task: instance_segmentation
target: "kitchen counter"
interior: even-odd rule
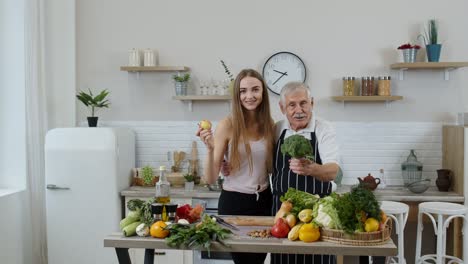
[[[376,189],[374,192],[378,200],[405,202],[429,202],[427,201],[436,202],[447,202],[464,203],[464,196],[453,192],[441,192],[437,190],[437,187],[430,187],[426,192],[419,194],[413,193],[402,186],[394,186],[383,189]],[[185,192],[184,188],[171,188],[171,197],[178,198],[219,198],[220,192],[214,191],[210,191],[207,187],[201,186],[196,186],[193,192]],[[134,186],[120,192],[121,196],[128,197],[150,197],[154,196],[154,187],[141,187]],[[340,186],[337,190],[338,193],[348,192],[352,186]]]

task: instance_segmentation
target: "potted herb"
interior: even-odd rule
[[[190,79],[190,75],[191,74],[187,73],[183,75],[174,75],[173,78],[175,82],[176,95],[187,95],[187,86],[188,82]]]
[[[438,24],[436,20],[432,19],[428,21],[427,27],[425,30],[424,34],[420,34],[417,38],[422,38],[426,46],[426,51],[429,63],[430,62],[438,62],[440,57],[441,47],[442,45],[438,43]]]
[[[403,55],[403,59],[405,63],[414,63],[416,60],[417,51],[421,48],[420,47],[419,45],[411,45],[410,43],[406,43],[406,44],[401,45],[397,48],[400,50],[402,50]]]
[[[234,79],[233,74],[232,74],[227,66],[223,60],[220,60],[221,63],[227,76],[228,76],[229,80],[229,81],[228,89],[230,93],[231,95],[233,90],[234,84]]]
[[[91,109],[91,116],[87,118],[89,127],[97,127],[98,117],[94,116],[95,114],[96,108],[108,108],[110,104],[110,103],[106,98],[109,93],[106,89],[101,91],[98,95],[94,96],[91,90],[90,89],[88,93],[81,91],[76,95],[77,99],[83,103],[86,107],[90,107]]]
[[[142,177],[144,185],[149,186],[154,186],[154,180],[155,178],[153,174],[153,168],[150,166],[148,165],[142,168]]]
[[[184,174],[183,176],[186,182],[185,183],[185,191],[193,191],[194,187],[194,182],[195,178],[193,174],[187,173],[188,174]]]

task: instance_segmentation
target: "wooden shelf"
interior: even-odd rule
[[[332,99],[336,101],[351,102],[377,102],[402,100],[404,98],[401,96],[332,96]]]
[[[190,112],[192,112],[192,102],[195,101],[230,101],[232,97],[231,95],[188,95],[184,96],[173,96],[172,99],[174,100],[187,101],[188,103],[188,107]]]
[[[188,71],[191,69],[189,67],[183,66],[121,66],[120,69],[121,71],[136,72],[183,72]]]
[[[396,69],[400,71],[399,74],[399,80],[403,80],[404,78],[404,71],[411,69],[429,69],[438,70],[436,69],[444,70],[444,78],[445,80],[449,80],[449,71],[460,68],[464,67],[468,67],[468,62],[416,62],[414,63],[399,63],[391,64],[390,67],[392,69]]]
[[[229,95],[188,95],[186,96],[175,96],[171,97],[175,100],[188,101],[222,101],[231,100],[231,96]]]
[[[468,67],[468,62],[416,62],[414,63],[398,63],[392,64],[390,65],[391,69],[442,69],[451,68],[456,69],[454,68]]]

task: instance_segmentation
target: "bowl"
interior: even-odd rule
[[[413,182],[407,185],[407,187],[411,192],[416,193],[422,193],[426,191],[429,187],[430,181],[430,179],[423,179],[425,180],[421,180]]]

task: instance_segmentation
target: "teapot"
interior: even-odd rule
[[[364,177],[364,179],[360,178],[358,178],[360,185],[367,189],[371,190],[375,190],[380,183],[380,178],[374,178],[369,172],[368,176]]]

